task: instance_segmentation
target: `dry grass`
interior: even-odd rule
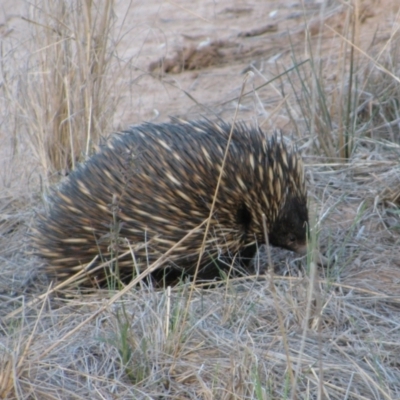
[[[65,288],[55,294],[46,289],[46,279],[36,272],[41,262],[29,255],[29,230],[45,189],[39,184],[87,156],[101,133],[113,131],[120,122],[115,120],[116,105],[128,95],[122,89],[138,77],[166,88],[176,100],[182,113],[193,113],[197,106],[189,110],[185,91],[195,100],[203,95],[194,89],[201,82],[221,87],[221,98],[198,104],[232,119],[237,102],[224,102],[240,93],[247,59],[237,65],[217,67],[193,77],[192,72],[152,79],[138,57],[135,73],[128,66],[133,56],[118,57],[122,26],[131,17],[121,14],[121,3],[81,1],[76,8],[63,6],[63,2],[39,2],[24,11],[18,36],[3,29],[0,92],[0,136],[5,145],[1,150],[0,220],[2,279],[0,286],[0,398],[77,399],[96,398],[181,399],[400,399],[400,273],[399,252],[400,144],[399,17],[386,0],[392,23],[370,35],[365,23],[365,2],[354,1],[351,7],[330,1],[312,13],[302,8],[294,35],[275,36],[281,46],[279,63],[270,64],[260,55],[250,67],[254,73],[254,87],[261,87],[243,99],[240,109],[244,118],[256,118],[265,129],[275,125],[293,133],[307,164],[313,225],[311,249],[319,246],[330,261],[325,268],[317,268],[311,259],[299,260],[277,249],[260,251],[261,275],[225,280],[211,287],[186,283],[160,291],[144,285],[86,294],[75,288]],[[235,70],[235,78],[225,86],[219,75]],[[191,14],[179,7],[180,15],[197,21],[199,10]],[[155,55],[159,58],[159,47],[150,42]],[[170,110],[166,104],[160,115],[165,118]],[[251,24],[244,10],[239,17]],[[144,49],[147,42],[143,39],[136,46]],[[157,85],[154,94],[164,96]],[[274,268],[266,268],[271,257]],[[309,27],[301,31],[299,22]],[[284,70],[291,71],[274,80]]]
[[[2,70],[4,98],[17,116],[15,124],[17,129],[14,133],[14,139],[16,143],[21,140],[20,131],[25,132],[32,152],[49,176],[61,171],[67,172],[75,167],[76,162],[89,155],[94,145],[98,144],[101,133],[112,130],[116,104],[113,100],[114,88],[116,84],[114,23],[115,19],[112,14],[113,1],[96,2],[88,1],[59,3],[50,1],[38,1],[31,4],[23,17],[26,40],[16,46],[10,46],[3,60]],[[18,62],[23,57],[24,63]]]

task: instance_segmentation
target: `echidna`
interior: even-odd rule
[[[49,215],[38,218],[35,239],[37,250],[47,263],[46,271],[51,277],[64,278],[74,274],[98,256],[95,265],[133,248],[136,265],[142,270],[209,217],[210,211],[232,125],[223,122],[213,123],[205,120],[194,122],[176,120],[172,123],[146,123],[116,134],[101,150],[71,174],[51,196]],[[236,255],[265,242],[262,214],[266,216],[269,244],[299,252],[305,252],[308,219],[307,198],[302,163],[296,151],[287,147],[276,133],[270,139],[258,128],[248,127],[244,124],[235,124],[208,234],[202,262],[203,267],[211,264],[221,255]],[[169,257],[165,264],[191,272],[196,265],[204,236],[204,226],[178,247]],[[118,261],[119,271],[126,277],[135,271],[132,255]],[[96,271],[95,277],[102,280],[105,276]]]

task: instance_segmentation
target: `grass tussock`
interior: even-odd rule
[[[349,161],[358,143],[358,139],[371,134],[378,129],[390,133],[392,141],[397,141],[398,133],[399,106],[397,102],[399,86],[398,54],[399,36],[395,29],[385,41],[376,36],[368,38],[368,49],[364,50],[366,40],[360,37],[363,30],[364,15],[361,2],[355,1],[347,4],[340,13],[343,23],[337,27],[324,21],[323,15],[326,10],[321,9],[321,22],[319,26],[319,38],[313,40],[311,29],[316,27],[310,23],[311,28],[305,31],[305,54],[308,58],[308,65],[296,68],[296,76],[288,75],[292,91],[296,97],[296,109],[300,110],[302,119],[312,139],[316,155],[323,155],[332,162],[340,160]],[[298,64],[299,50],[292,45],[292,59]],[[289,113],[295,129],[301,129],[302,125],[298,124],[293,115]],[[328,34],[336,36],[339,40],[333,42],[332,38],[324,40]],[[335,54],[327,49],[328,42],[334,46]]]
[[[309,255],[301,259],[277,249],[260,249],[256,275],[239,278],[226,277],[212,286],[185,282],[158,290],[141,280],[138,285],[110,285],[109,289],[88,293],[76,287],[60,287],[55,291],[31,279],[24,287],[27,269],[37,269],[39,261],[18,253],[32,219],[27,210],[16,212],[17,203],[1,195],[0,254],[2,265],[0,339],[0,398],[81,399],[93,398],[178,399],[342,399],[360,400],[400,398],[400,329],[400,269],[398,249],[400,238],[399,55],[400,39],[395,17],[391,26],[371,32],[363,2],[356,0],[344,3],[330,2],[299,9],[297,36],[277,36],[276,43],[286,41],[277,63],[279,78],[271,77],[272,64],[260,54],[260,62],[251,64],[255,88],[241,103],[245,112],[256,103],[254,114],[267,127],[275,118],[285,122],[284,131],[296,132],[298,144],[306,161],[310,192],[311,230]],[[49,175],[73,168],[76,161],[88,155],[100,132],[110,132],[117,100],[113,86],[118,83],[113,64],[115,49],[114,29],[122,23],[113,2],[42,2],[30,6],[23,20],[27,41],[15,42],[12,35],[3,43],[1,98],[1,112],[10,116],[0,132],[9,131],[11,152],[38,160]],[[222,88],[221,71],[217,68],[196,74],[175,74],[173,83],[195,98],[203,81]],[[229,94],[223,93],[224,100],[203,107],[233,116]],[[243,86],[242,64],[230,82],[239,92]],[[317,266],[312,256],[318,248],[327,258],[325,267]],[[243,9],[238,15],[253,28],[254,15]],[[171,78],[166,75],[156,82],[171,90]],[[10,178],[1,177],[8,196],[12,187]],[[12,194],[16,199],[32,188],[28,185],[25,192],[20,188]],[[293,21],[292,7],[288,7],[287,21]],[[177,13],[170,17],[176,23],[184,17]],[[193,27],[200,11],[190,15]],[[186,94],[180,107],[188,107]],[[161,24],[171,21],[164,14]],[[222,71],[228,76],[232,66]],[[153,54],[160,53],[158,42]],[[120,59],[121,66],[131,60]],[[31,193],[29,207],[34,207]]]
[[[115,55],[113,1],[95,2],[87,0],[75,2],[36,1],[30,4],[26,16],[23,17],[26,36],[26,42],[9,50],[8,59],[14,61],[13,68],[3,62],[2,71],[4,84],[3,91],[14,110],[18,111],[18,130],[15,134],[15,142],[21,141],[20,132],[26,132],[32,152],[49,176],[61,171],[67,172],[75,168],[76,162],[84,160],[98,143],[101,134],[111,131],[115,107],[113,88],[116,84],[113,58]],[[22,63],[17,61],[22,51],[27,51],[30,56],[24,58]]]

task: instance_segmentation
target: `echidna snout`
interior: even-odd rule
[[[308,216],[308,211],[307,206],[304,201],[304,199],[295,196],[287,200],[280,214],[274,223],[268,236],[269,243],[274,246],[283,248],[294,251],[301,254],[305,254],[307,251]]]

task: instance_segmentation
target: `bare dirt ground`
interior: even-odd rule
[[[32,45],[32,27],[41,28],[32,18],[34,6],[24,1],[3,0],[0,6],[1,75],[0,80],[0,262],[2,278],[0,284],[0,398],[29,398],[252,399],[400,399],[400,264],[399,260],[400,134],[400,58],[399,49],[400,7],[397,0],[362,0],[351,3],[336,1],[201,1],[196,4],[186,1],[116,1],[114,7],[113,62],[107,77],[111,82],[108,130],[104,134],[144,121],[166,121],[171,116],[233,120],[237,108],[237,119],[259,124],[266,131],[278,129],[297,144],[306,162],[311,210],[321,250],[329,260],[327,267],[316,270],[289,253],[274,249],[275,270],[286,274],[258,276],[226,282],[215,288],[196,286],[192,296],[189,283],[170,290],[133,289],[117,300],[110,291],[84,295],[73,288],[59,295],[43,296],[39,302],[29,303],[37,295],[46,293],[48,281],[40,273],[41,261],[32,255],[29,234],[37,213],[46,206],[42,196],[48,189],[47,167],[27,126],[36,122],[22,105],[21,93],[27,80],[40,74],[30,61],[46,47]],[[346,116],[356,115],[351,149],[345,161],[340,136]],[[352,64],[346,62],[353,48],[357,77],[351,87],[348,76]],[[357,101],[348,110],[343,106],[349,86]],[[299,264],[309,266],[292,276],[289,272]],[[348,30],[350,13],[356,20],[352,34]],[[245,96],[238,101],[245,80]]]

